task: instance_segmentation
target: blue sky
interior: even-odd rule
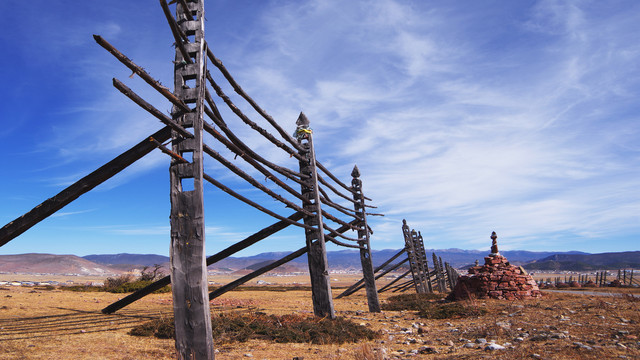
[[[633,1],[347,1],[206,1],[206,31],[209,45],[238,81],[287,131],[293,131],[298,113],[303,110],[311,121],[318,159],[346,182],[355,163],[361,170],[365,192],[386,216],[371,218],[373,249],[402,247],[401,220],[406,217],[411,227],[421,231],[429,248],[489,249],[491,231],[497,231],[501,249],[602,252],[640,250],[640,42],[640,3]],[[117,77],[162,111],[169,111],[170,105],[93,41],[92,34],[99,34],[165,84],[172,85],[173,40],[157,1],[42,1],[0,2],[3,77],[0,138],[4,149],[0,193],[0,224],[8,223],[162,127],[160,123],[112,88],[111,77]],[[85,254],[127,252],[169,254],[169,159],[158,150],[1,248],[0,254],[35,252]],[[207,254],[213,253],[276,221],[207,185],[205,191]],[[296,169],[297,163],[224,112],[224,116],[241,138],[274,162]],[[204,170],[233,188],[286,216],[291,212],[234,177],[213,161],[207,161]],[[299,249],[304,245],[302,229],[293,229],[256,245],[242,254]],[[268,127],[257,115],[247,110],[252,119]],[[207,142],[221,149],[211,138]]]

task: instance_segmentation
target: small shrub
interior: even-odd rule
[[[378,334],[368,328],[341,318],[333,320],[314,317],[305,317],[298,315],[288,315],[278,316],[255,312],[247,314],[239,314],[235,313],[218,315],[212,318],[212,334],[218,343],[245,342],[252,339],[272,341],[279,343],[306,343],[321,344],[355,342],[362,339],[369,340],[377,338]],[[175,338],[175,331],[173,321],[168,319],[157,319],[134,328],[130,331],[130,335],[143,336],[154,336],[160,338]]]
[[[423,308],[419,310],[418,314],[421,318],[434,319],[447,319],[454,318],[475,317],[483,315],[488,312],[484,309],[463,305],[462,303],[453,303],[428,303],[424,304]]]
[[[133,281],[133,276],[130,274],[124,274],[116,277],[109,277],[105,280],[104,287],[105,291],[110,291],[123,285],[132,281]]]
[[[103,289],[108,292],[115,293],[125,293],[134,292],[143,288],[153,283],[155,280],[144,280],[143,278],[149,279],[151,275],[146,274],[145,269],[142,276],[136,280],[131,274],[125,274],[115,277],[110,277],[106,279]],[[169,286],[166,286],[154,292],[155,293],[165,293],[171,291]],[[153,274],[157,274],[156,270]]]
[[[438,294],[434,293],[422,294],[410,293],[412,294],[404,294],[393,296],[388,298],[386,303],[381,304],[382,310],[396,311],[407,310],[419,310],[423,307],[426,302],[433,301],[442,300],[445,294]]]
[[[37,286],[33,289],[39,290],[43,290],[48,291],[56,289],[56,287],[52,285],[39,285],[41,286]]]
[[[119,286],[107,289],[106,291],[114,293],[125,293],[134,292],[143,288],[153,283],[153,281],[147,280],[136,280],[131,282],[130,282],[119,285]],[[166,293],[171,291],[171,288],[168,286],[166,286],[154,292],[155,293]]]
[[[99,292],[104,291],[102,287],[93,286],[89,285],[73,285],[69,286],[61,286],[60,288],[64,290],[76,292]]]

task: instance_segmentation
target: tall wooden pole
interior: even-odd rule
[[[305,160],[300,162],[300,173],[308,176],[301,188],[301,193],[309,202],[303,205],[304,209],[315,214],[312,216],[304,216],[304,224],[316,227],[316,230],[305,229],[306,244],[308,251],[307,253],[312,291],[312,299],[315,316],[335,319],[335,313],[328,270],[328,265],[324,235],[323,223],[318,186],[318,179],[312,133],[309,127],[309,120],[302,112],[296,122],[297,126],[296,137],[302,149],[299,153]]]
[[[377,289],[376,288],[375,278],[371,255],[369,230],[367,224],[363,192],[359,169],[355,165],[352,172],[352,188],[354,191],[353,195],[354,203],[355,215],[363,219],[359,226],[358,235],[358,239],[363,239],[358,242],[364,282],[367,296],[369,312],[381,312]]]
[[[177,132],[173,132],[172,150],[190,162],[186,164],[173,160],[170,166],[171,197],[171,246],[170,253],[172,286],[177,358],[187,360],[214,359],[214,350],[208,292],[205,250],[205,234],[203,192],[203,144],[202,140],[205,79],[204,0],[190,0],[187,5],[190,9],[185,9],[180,1],[176,6],[176,20],[195,18],[194,20],[179,21],[179,25],[186,34],[194,37],[193,42],[184,44],[192,59],[185,59],[181,51],[176,47],[174,74],[174,87],[175,95],[186,104],[196,104],[188,113],[174,105],[172,116],[175,122],[193,132],[194,137],[190,139],[182,138]]]
[[[414,243],[411,234],[411,232],[405,220],[403,218],[403,224],[402,229],[405,242],[405,248],[409,259],[410,267],[413,279],[413,284],[417,293],[426,293],[426,289],[420,264],[416,254]]]

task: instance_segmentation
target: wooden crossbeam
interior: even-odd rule
[[[146,138],[139,143],[91,173],[66,188],[53,197],[46,200],[31,210],[20,217],[9,223],[0,229],[0,246],[4,245],[30,228],[102,183],[120,172],[156,148],[155,144]],[[168,140],[171,135],[171,127],[165,127],[150,136],[162,142]]]
[[[358,290],[356,288],[360,286],[364,281],[364,278],[362,278],[348,288],[342,293],[337,296],[336,298],[341,298],[347,296]],[[404,248],[387,260],[385,262],[374,269],[374,273],[376,273],[381,270],[385,268],[388,265],[394,260],[404,253],[405,253],[406,250]]]
[[[382,288],[377,291],[380,293],[381,293],[387,290],[392,287],[392,285],[399,281],[401,279],[405,277],[411,273],[411,270],[407,270],[407,271]]]
[[[246,238],[207,258],[206,262],[207,266],[211,265],[244,249],[286,228],[291,224],[287,221],[279,221],[253,234]],[[171,283],[170,275],[158,280],[144,288],[137,291],[116,302],[112,303],[101,311],[106,314],[110,314],[118,310]],[[286,218],[291,221],[297,221],[303,218],[303,213],[297,212]]]
[[[211,292],[209,295],[210,300],[220,296],[257,277],[286,263],[295,259],[307,252],[307,247],[304,247],[278,260],[252,272],[242,277]],[[342,232],[349,230],[348,227],[343,226],[335,231]],[[296,213],[302,218],[304,214],[300,213]],[[325,233],[325,238],[327,237]]]

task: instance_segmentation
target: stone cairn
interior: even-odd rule
[[[499,253],[497,243],[497,236],[494,231],[491,236],[492,241],[491,254],[485,258],[485,265],[479,266],[476,260],[476,265],[470,268],[467,275],[460,276],[455,287],[448,297],[449,300],[460,300],[473,298],[480,299],[484,299],[488,298],[509,300],[535,298],[542,296],[540,291],[536,283],[532,277],[528,275],[522,267],[511,265],[507,259]]]

